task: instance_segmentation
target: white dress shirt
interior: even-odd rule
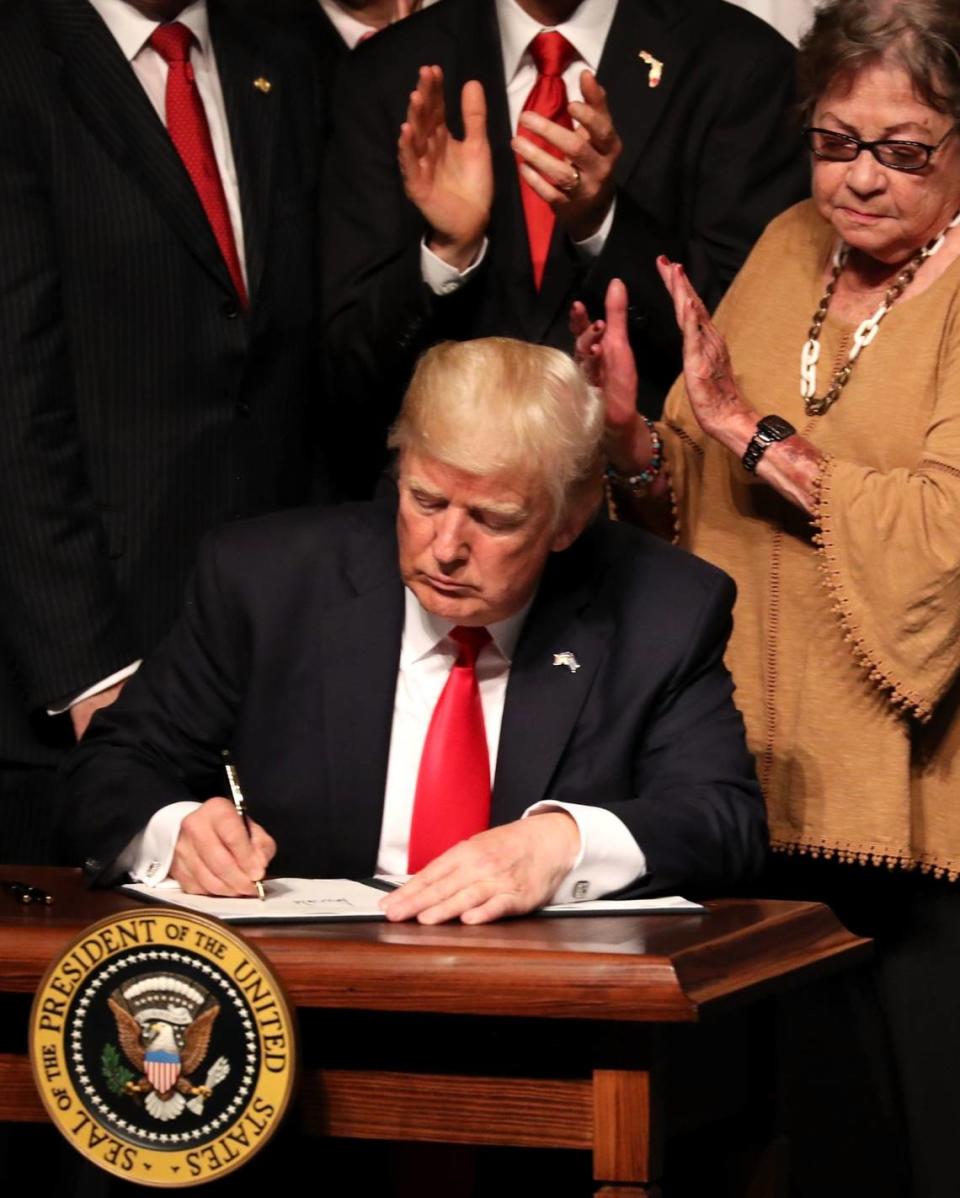
[[[455,624],[424,610],[410,590],[405,590],[405,610],[376,873],[394,876],[406,875],[409,838],[420,758],[434,709],[457,657],[457,648],[447,635]],[[524,818],[546,811],[564,810],[576,820],[580,834],[580,852],[574,865],[551,899],[556,903],[593,899],[621,888],[644,875],[647,869],[644,854],[622,821],[607,810],[578,804],[544,802],[534,804],[524,812]],[[495,778],[501,724],[514,649],[529,607],[488,629],[492,641],[479,652],[476,667],[490,763],[490,777]],[[127,848],[118,863],[137,880],[156,886],[167,877],[182,819],[200,804],[182,801],[161,809]]]
[[[247,280],[244,240],[239,189],[223,96],[210,34],[206,0],[194,0],[177,16],[177,21],[188,27],[195,37],[189,57],[209,126],[213,148],[223,186],[240,266],[246,286]],[[160,119],[166,125],[165,98],[168,64],[148,43],[150,36],[161,23],[142,14],[125,0],[90,0],[123,52]],[[100,680],[64,704],[48,707],[48,715],[59,715],[81,701],[101,692],[131,676],[140,665],[138,660]]]
[[[547,28],[533,19],[513,0],[496,0],[496,12],[499,29],[511,131],[516,133],[519,127],[519,116],[537,78],[537,69],[528,48],[534,37]],[[579,56],[567,68],[562,76],[570,101],[582,101],[581,76],[585,68],[596,74],[616,8],[616,0],[582,0],[568,20],[550,28],[562,34],[576,50]],[[487,244],[486,238],[475,260],[463,273],[446,263],[428,249],[424,240],[421,247],[421,267],[424,280],[436,294],[448,294],[459,289],[484,258]],[[586,259],[596,258],[602,250],[613,223],[615,204],[614,200],[599,230],[585,241],[573,242],[578,252]]]

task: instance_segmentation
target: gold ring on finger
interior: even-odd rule
[[[565,182],[556,184],[557,188],[565,194],[570,195],[576,191],[580,184],[581,180],[581,171],[571,162],[570,166],[573,173],[572,178]]]

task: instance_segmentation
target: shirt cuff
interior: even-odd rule
[[[484,261],[489,239],[485,238],[475,259],[466,270],[462,272],[444,261],[429,249],[424,238],[421,242],[421,273],[423,280],[436,295],[448,295],[460,289]]]
[[[47,714],[53,716],[63,714],[76,704],[101,692],[125,680],[134,674],[141,664],[142,658],[106,677],[93,685],[78,695],[63,703],[47,708]]]
[[[607,809],[585,805],[546,801],[534,804],[524,812],[523,817],[551,811],[564,811],[576,821],[580,835],[580,851],[573,866],[550,899],[551,904],[594,900],[619,890],[643,877],[647,871],[645,855],[622,820]]]
[[[132,839],[117,859],[117,865],[122,872],[129,873],[131,880],[155,887],[167,880],[182,822],[190,813],[202,805],[198,802],[185,800],[172,803],[162,808],[153,815],[145,828]]]
[[[603,249],[612,227],[616,206],[616,198],[614,198],[606,216],[597,232],[582,241],[572,241],[576,251],[583,260],[592,260],[598,257]]]

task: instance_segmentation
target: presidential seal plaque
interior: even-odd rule
[[[294,1084],[296,1056],[295,1029],[289,1006],[271,969],[247,943],[226,926],[180,910],[152,907],[107,917],[83,931],[48,969],[33,1002],[30,1024],[30,1053],[35,1082],[51,1120],[82,1155],[112,1174],[138,1184],[178,1187],[214,1180],[239,1167],[271,1138],[286,1110]]]

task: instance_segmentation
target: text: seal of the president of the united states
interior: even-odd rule
[[[112,916],[85,929],[50,966],[36,995],[31,1014],[31,1057],[36,1083],[51,1119],[82,1154],[111,1173],[140,1184],[177,1187],[213,1180],[236,1168],[269,1140],[284,1114],[293,1087],[296,1053],[290,1009],[270,968],[243,940],[225,926],[181,911],[151,908]]]

